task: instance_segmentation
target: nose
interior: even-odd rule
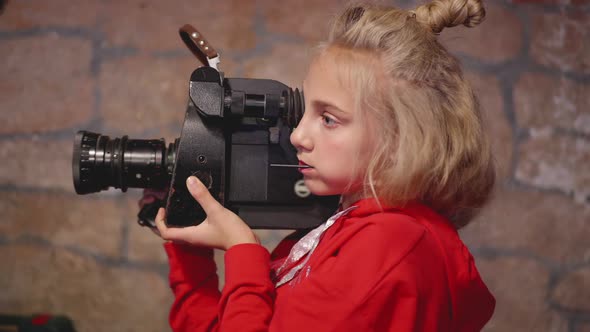
[[[306,113],[304,113],[297,127],[293,131],[290,137],[291,144],[296,148],[298,152],[305,151],[310,151],[313,147],[313,142],[311,139],[307,125]]]

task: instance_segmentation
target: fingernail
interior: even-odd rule
[[[192,186],[196,184],[196,177],[192,176],[189,176],[187,180],[187,185]]]

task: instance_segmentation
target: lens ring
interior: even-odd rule
[[[101,191],[97,185],[98,183],[94,177],[90,175],[96,171],[96,152],[98,148],[99,141],[104,138],[100,134],[84,131],[78,131],[75,136],[73,153],[72,158],[72,168],[75,191],[79,194],[84,194]]]
[[[114,168],[115,172],[115,177],[122,191],[125,192],[127,191],[127,186],[124,180],[123,174],[124,164],[124,154],[125,154],[128,137],[129,136],[125,135],[118,141],[116,147],[118,154],[117,158],[115,162],[116,164]]]
[[[78,131],[75,136],[74,141],[72,161],[72,167],[74,187],[77,193],[80,194],[84,193],[83,189],[81,185],[81,178],[80,180],[81,175],[80,166],[82,145],[82,141],[86,132],[84,131]]]

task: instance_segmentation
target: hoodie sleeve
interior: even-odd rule
[[[273,314],[275,295],[275,288],[270,278],[270,256],[267,250],[259,244],[241,244],[232,247],[225,252],[225,285],[221,296],[219,308],[220,312],[220,330],[227,331],[267,331]]]
[[[169,316],[169,322],[173,331],[217,331],[218,315],[218,303],[220,296],[218,288],[218,278],[212,249],[203,248],[167,242],[164,246],[169,259],[170,270],[169,275],[169,283],[175,298]]]
[[[169,316],[169,322],[174,332],[227,331],[267,331],[272,317],[275,295],[275,288],[270,279],[270,259],[268,251],[263,246],[252,244],[245,244],[237,245],[227,250],[225,257],[226,265],[226,281],[222,295],[218,290],[218,278],[212,250],[193,246],[170,243],[166,243],[165,247],[169,258],[170,270],[169,281],[175,297]]]

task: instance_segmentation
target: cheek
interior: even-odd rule
[[[358,152],[358,156],[362,163],[363,167],[366,167],[368,165],[376,150],[377,144],[377,137],[373,136],[370,132],[366,132],[366,135],[359,137],[357,143],[356,148]]]
[[[363,150],[361,146],[357,146],[350,144],[346,146],[334,147],[332,157],[328,159],[331,162],[333,174],[332,175],[335,180],[339,182],[358,182],[358,179],[363,177],[367,166],[368,166],[367,153]]]
[[[350,146],[350,148],[347,154],[351,156],[348,164],[346,164],[349,171],[350,176],[358,181],[365,178],[364,177],[372,158],[374,149],[370,144],[362,142],[368,142],[365,140],[359,139],[359,143],[354,146]]]
[[[328,143],[324,145],[324,150],[322,153],[327,161],[336,166],[343,168],[348,168],[354,161],[360,157],[358,150],[349,144],[330,144],[329,142],[325,142]]]

